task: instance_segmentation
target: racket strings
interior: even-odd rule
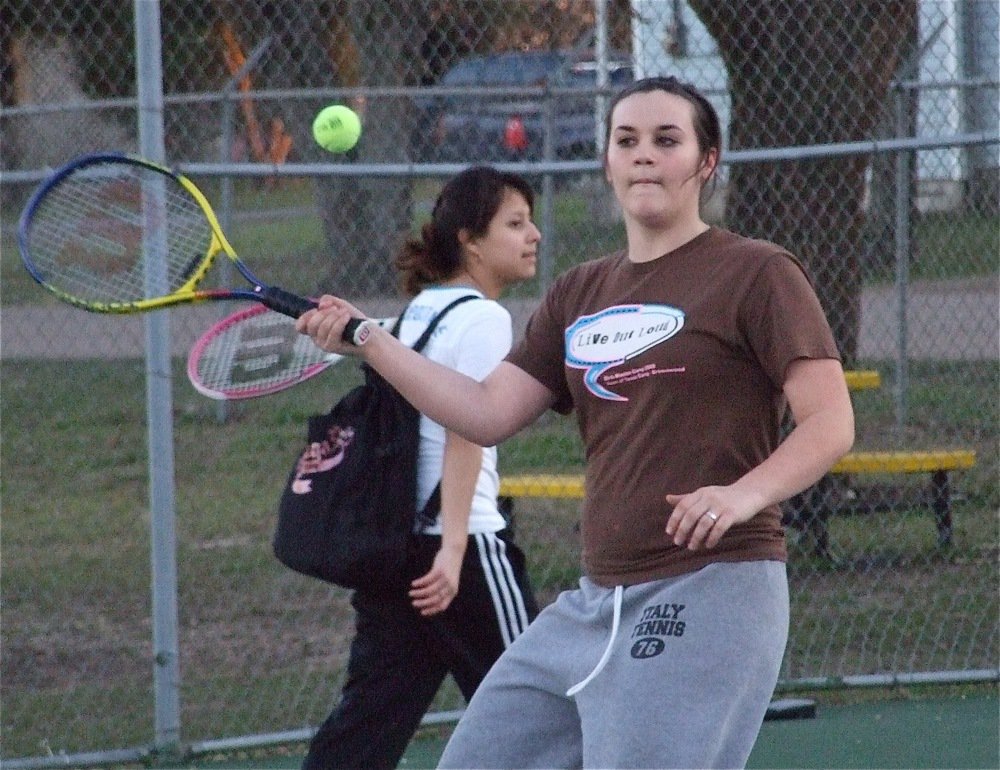
[[[169,294],[184,286],[206,260],[213,245],[213,232],[197,201],[171,176],[145,167],[116,164],[97,164],[76,169],[53,186],[40,201],[29,228],[30,250],[35,267],[45,283],[84,301],[99,303],[127,303]]]
[[[225,393],[227,397],[270,390],[297,380],[313,369],[324,365],[327,355],[306,336],[299,334],[286,317],[272,312],[242,318],[239,322],[220,327],[199,351],[194,364],[194,371],[198,381],[207,389]]]

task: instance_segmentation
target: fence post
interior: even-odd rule
[[[150,498],[154,717],[154,750],[157,756],[168,759],[180,755],[180,688],[178,626],[172,399],[169,311],[163,310],[145,314],[147,412]],[[138,121],[140,155],[161,163],[165,157],[163,117],[162,59],[159,0],[134,0]]]
[[[899,149],[895,155],[895,179],[894,192],[895,214],[894,239],[896,307],[897,317],[896,376],[894,389],[896,429],[902,439],[902,431],[907,421],[908,361],[908,335],[907,314],[910,252],[911,174],[910,164],[911,150]],[[894,92],[896,138],[902,138],[909,135],[908,103],[909,99],[906,83],[899,83]]]
[[[595,84],[598,92],[595,98],[595,157],[601,158],[604,151],[604,122],[607,108],[608,98],[606,91],[609,85],[608,60],[608,15],[607,0],[595,0],[595,53],[596,73]]]

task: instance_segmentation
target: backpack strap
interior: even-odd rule
[[[467,295],[456,299],[443,308],[431,321],[421,335],[412,346],[413,351],[420,352],[424,348],[436,328],[445,315],[451,311],[456,306],[465,302],[476,299],[480,299],[479,295]],[[398,328],[405,313],[404,311],[400,316],[393,328],[394,335],[398,335]]]
[[[433,524],[441,507],[441,483],[438,482],[423,509],[418,513],[417,522],[417,528],[423,524]]]

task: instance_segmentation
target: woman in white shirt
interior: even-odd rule
[[[527,575],[524,556],[513,542],[498,504],[497,448],[477,446],[422,415],[420,429],[417,509],[421,511],[440,481],[440,510],[435,518],[420,522],[410,551],[412,581],[406,594],[358,590],[351,599],[358,619],[341,700],[313,738],[303,768],[309,770],[350,767],[395,768],[445,676],[450,672],[468,701],[495,660],[538,613]],[[449,310],[422,351],[431,360],[481,381],[503,360],[512,346],[512,317],[496,300],[508,285],[534,277],[540,233],[532,221],[533,192],[520,176],[479,165],[460,173],[445,185],[419,238],[407,242],[396,259],[405,292],[413,297],[398,329],[401,343],[411,346],[443,308],[459,297],[476,297]]]

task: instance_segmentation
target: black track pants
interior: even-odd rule
[[[527,577],[524,556],[504,532],[470,535],[462,567],[458,594],[445,612],[425,619],[414,610],[404,590],[391,594],[356,591],[351,601],[356,613],[356,636],[352,642],[342,699],[312,739],[302,770],[328,770],[336,768],[395,768],[446,675],[451,673],[467,701],[502,651],[523,631],[538,611]],[[440,546],[440,536],[415,536],[410,570],[414,577],[427,573]]]

